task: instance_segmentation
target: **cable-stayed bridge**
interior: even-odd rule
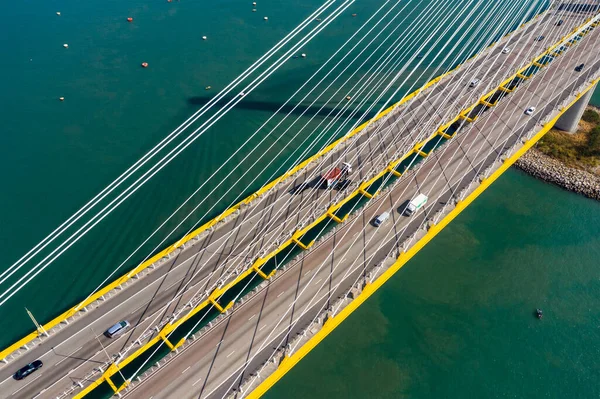
[[[353,129],[257,192],[117,279],[93,292],[86,300],[0,353],[0,397],[108,397],[115,393],[132,398],[258,397],[263,393],[380,286],[556,123],[566,126],[577,120],[600,76],[600,18],[597,1],[570,4],[556,4],[510,33],[494,30],[509,13],[495,13],[490,32],[478,32],[491,42],[498,33],[506,34],[494,43],[482,41],[485,49],[457,67],[432,80],[364,124]],[[374,68],[357,90],[339,95],[343,104],[371,95],[378,75],[394,76],[402,66],[394,63],[402,45],[400,39],[374,63]],[[322,178],[344,162],[353,165],[343,184],[328,190]],[[18,367],[36,359],[43,359],[45,367],[24,381],[14,381],[11,376]],[[127,320],[133,325],[121,337],[110,339],[99,334],[118,320]],[[428,203],[411,217],[404,215],[408,202],[419,194],[427,195]],[[373,218],[387,211],[389,220],[378,229],[372,225]],[[415,47],[415,58],[428,58],[428,46]],[[463,29],[480,22],[472,15],[465,14]],[[249,90],[236,91],[230,102],[241,102]],[[347,1],[330,13],[332,19],[344,12]],[[478,35],[469,31],[473,41]]]

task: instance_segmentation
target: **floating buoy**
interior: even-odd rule
[[[268,21],[268,17],[266,15],[263,19],[266,21],[267,19]]]
[[[302,53],[301,56],[302,58],[306,58],[306,54],[304,53]]]
[[[352,17],[356,17],[357,15],[358,14],[354,13],[353,12]]]
[[[59,97],[59,99],[61,102],[64,101],[65,98],[63,97]]]
[[[144,68],[147,68],[148,67],[148,63],[146,62],[142,62],[141,66]]]
[[[63,44],[63,45],[64,48],[68,48],[69,47],[68,44]]]
[[[207,86],[206,85],[205,90],[210,90],[211,88],[211,86]]]
[[[172,0],[167,0],[168,3],[172,2]]]
[[[203,41],[204,40],[207,40],[207,36],[202,36]]]
[[[256,9],[252,9],[252,12],[256,12],[257,10]]]
[[[56,12],[56,15],[59,16],[62,14],[60,12]]]
[[[255,5],[258,3],[254,2],[252,4],[253,6],[257,6]]]
[[[346,99],[347,100],[351,100],[351,96],[347,96]]]
[[[323,19],[320,18],[316,18],[316,21],[319,22]]]
[[[128,17],[127,20],[129,22],[133,22],[133,18],[132,17]]]

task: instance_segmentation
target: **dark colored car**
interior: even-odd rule
[[[583,62],[582,64],[579,65],[575,67],[575,71],[580,72],[583,70],[584,66]]]
[[[43,362],[41,360],[37,360],[33,362],[28,364],[20,369],[13,375],[14,379],[19,380],[21,380],[29,375],[43,366]]]
[[[542,35],[535,38],[537,39],[534,40],[538,41],[541,41],[546,37]]]
[[[563,24],[563,20],[562,19],[560,20],[556,23],[556,26],[561,26]]]

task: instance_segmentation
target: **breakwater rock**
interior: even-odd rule
[[[593,199],[600,200],[600,176],[583,170],[569,167],[559,161],[548,156],[533,148],[532,148],[519,159],[515,164],[518,168],[535,177],[540,179],[557,185],[568,190],[581,194]]]

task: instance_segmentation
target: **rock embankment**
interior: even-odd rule
[[[586,171],[565,166],[563,163],[548,156],[532,147],[528,152],[521,157],[515,164],[518,168],[535,177],[540,179],[557,185],[566,189],[600,201],[600,176],[594,174]]]

